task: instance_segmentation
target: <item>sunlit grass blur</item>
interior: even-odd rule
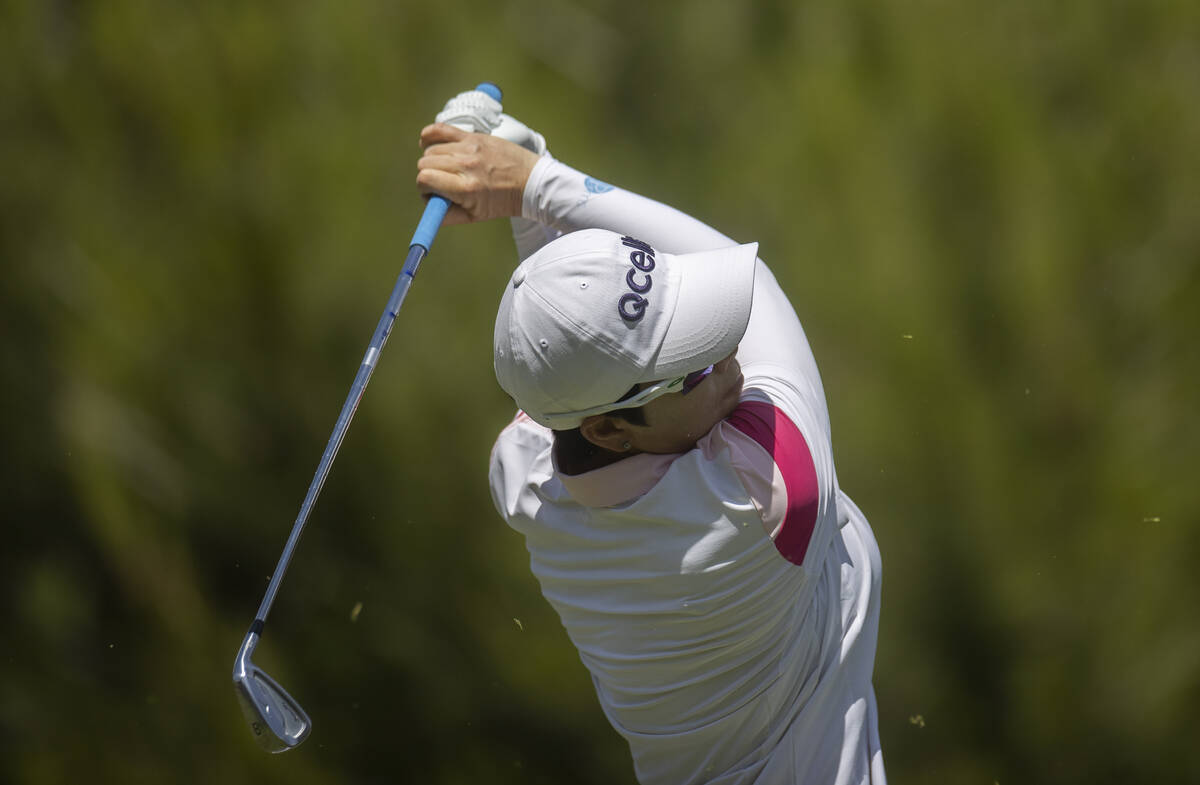
[[[584,171],[675,205],[760,248],[800,312],[822,370],[833,422],[839,481],[870,517],[884,554],[884,608],[876,677],[888,774],[898,783],[1188,782],[1200,772],[1200,653],[1197,407],[1200,270],[1200,6],[1183,0],[1084,2],[804,2],[626,4],[558,0],[432,5],[374,2],[5,2],[0,5],[0,383],[4,404],[4,546],[0,548],[0,782],[632,783],[629,756],[596,707],[590,681],[527,570],[522,542],[494,515],[486,484],[487,450],[512,408],[492,379],[489,343],[497,298],[514,260],[505,224],[444,229],[417,279],[284,586],[257,658],[314,716],[313,738],[297,752],[269,758],[255,747],[228,685],[230,668],[395,276],[422,206],[413,186],[417,133],[451,95],[486,78],[504,87],[507,109],[547,135],[552,153]]]

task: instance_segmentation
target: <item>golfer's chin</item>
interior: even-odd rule
[[[731,415],[737,407],[740,401],[740,397],[742,386],[740,381],[735,387],[731,387],[730,391],[724,396],[719,412],[719,416],[717,422],[723,421]]]
[[[727,418],[736,408],[739,403],[744,386],[744,376],[741,372],[740,366],[734,358],[726,372],[730,377],[721,399],[720,416],[718,421]]]

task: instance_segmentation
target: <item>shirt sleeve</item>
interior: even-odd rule
[[[827,442],[832,441],[828,411],[823,386],[813,353],[797,314],[769,268],[760,259],[756,270],[752,310],[747,329],[739,345],[737,357],[746,380],[746,389],[759,389],[785,406],[790,416],[807,422],[802,430],[813,429],[812,437]]]
[[[738,243],[706,224],[672,207],[589,176],[545,155],[532,170],[523,195],[523,217],[563,233],[590,228],[605,229],[635,236],[668,253],[684,253],[728,247]]]
[[[513,419],[500,433],[492,449],[489,460],[489,484],[493,503],[499,515],[511,524],[524,485],[527,481],[528,468],[549,443],[545,430],[538,426],[523,412],[518,411]]]
[[[517,251],[519,261],[523,261],[545,245],[560,236],[562,232],[524,217],[511,217],[510,222],[512,234]]]
[[[816,364],[798,317],[770,271],[760,260],[755,279],[755,292],[749,325],[737,352],[745,381],[739,406],[698,445],[712,458],[726,450],[733,468],[762,519],[764,530],[785,560],[812,570],[811,559],[820,557],[840,523],[828,411]]]

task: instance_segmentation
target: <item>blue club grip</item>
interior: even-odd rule
[[[444,196],[432,195],[429,200],[412,238],[409,248],[420,245],[428,252],[451,204]]]
[[[496,85],[489,82],[482,82],[475,89],[488,95],[498,102],[502,101],[502,90]]]
[[[442,196],[432,195],[410,242],[410,248],[417,245],[421,246],[428,252],[450,206],[450,202]],[[496,85],[489,82],[483,82],[476,86],[476,90],[484,93],[497,101],[502,101],[502,90]]]

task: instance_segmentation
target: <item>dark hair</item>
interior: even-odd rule
[[[639,406],[615,410],[609,413],[610,415],[626,421],[631,424],[642,426],[646,425],[645,414],[643,408]],[[641,389],[640,384],[635,384],[615,402],[623,401],[632,397],[638,393]]]
[[[607,451],[589,441],[582,435],[580,427],[564,430],[554,430],[555,445],[561,466],[566,469],[589,464],[600,454]],[[608,412],[609,415],[635,425],[646,426],[645,413],[641,407],[629,407]],[[617,402],[630,398],[640,390],[640,386],[635,384],[632,388],[620,397]]]

